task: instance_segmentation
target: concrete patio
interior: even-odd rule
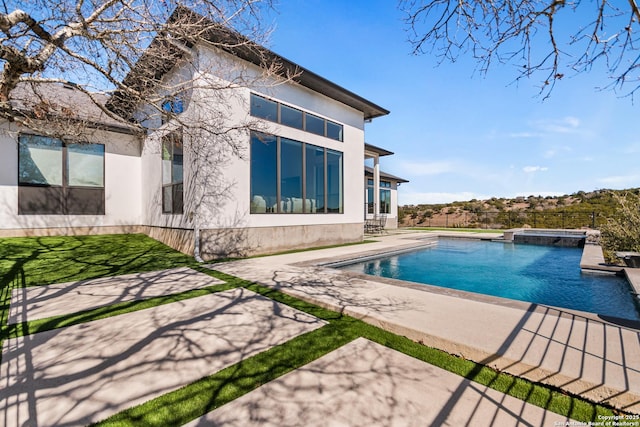
[[[265,427],[334,426],[370,427],[375,426],[544,426],[565,425],[566,418],[462,378],[456,375],[360,337],[335,351],[264,386],[188,424],[187,427],[222,426],[236,427],[257,426]]]
[[[5,340],[2,351],[0,395],[1,424],[8,427],[33,426],[86,425],[176,389],[258,353],[325,325],[324,321],[246,290],[239,288],[55,330]],[[426,234],[387,236],[374,243],[214,264],[211,268],[271,286],[298,297],[358,317],[396,333],[520,375],[560,386],[631,411],[638,411],[640,352],[636,330],[588,315],[493,298],[347,273],[316,265],[355,256],[362,257],[389,250],[404,250],[430,243]],[[220,425],[255,426],[396,425],[472,425],[476,426],[557,425],[567,419],[372,342],[360,338],[191,422],[189,426]],[[130,299],[144,298],[219,283],[216,279],[187,268],[17,290],[10,310],[18,321],[74,312]]]
[[[640,333],[631,323],[586,313],[445,289],[350,273],[320,266],[325,263],[351,258],[362,258],[389,251],[402,250],[427,244],[427,233],[382,236],[374,243],[251,259],[211,265],[217,270],[273,287],[297,297],[359,318],[393,332],[423,343],[531,380],[549,384],[598,402],[607,403],[625,410],[640,413]],[[475,238],[491,238],[491,235],[477,234]]]
[[[243,289],[235,289],[68,327],[6,340],[3,344],[0,393],[1,425],[6,427],[87,425],[202,378],[253,355],[285,342],[296,336],[323,326],[323,321]],[[69,311],[75,309],[71,298],[68,302]]]

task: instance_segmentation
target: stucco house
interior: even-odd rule
[[[154,43],[127,78],[133,81],[152,67],[161,83],[149,89],[149,102],[161,103],[161,109],[150,109],[147,103],[133,103],[121,93],[93,96],[117,114],[145,126],[143,133],[112,117],[87,99],[87,95],[72,85],[49,84],[35,101],[28,86],[21,87],[25,114],[42,107],[42,93],[56,101],[56,107],[44,117],[68,116],[69,135],[51,137],[11,123],[0,123],[0,236],[143,232],[181,251],[205,258],[266,253],[288,249],[360,241],[363,237],[363,226],[366,215],[387,214],[387,227],[397,226],[397,184],[407,181],[379,171],[379,158],[393,153],[365,143],[365,123],[390,113],[383,108],[258,45],[260,56],[251,49],[221,49],[215,42],[220,33],[211,33],[205,42],[180,46],[181,54],[159,67],[148,58],[154,58]],[[277,70],[264,77],[264,58],[279,63]],[[181,92],[167,91],[189,81],[188,89]],[[375,160],[372,169],[362,165],[367,157]],[[76,132],[72,123],[82,123]]]

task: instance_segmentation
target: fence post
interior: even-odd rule
[[[446,221],[445,228],[448,228],[448,223],[449,213],[446,213],[445,215]]]
[[[534,210],[533,214],[534,226],[534,228],[537,228],[537,223],[536,212]]]
[[[563,211],[562,212],[562,229],[566,228],[565,227],[565,213],[567,212]]]

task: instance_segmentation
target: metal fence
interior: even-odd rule
[[[416,218],[416,226],[455,228],[472,228],[505,229],[525,227],[542,228],[557,228],[568,229],[589,228],[596,229],[606,221],[606,217],[595,211],[508,211],[497,212],[493,211],[470,212],[461,212],[449,213],[435,217],[424,216]]]

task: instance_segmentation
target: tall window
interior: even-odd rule
[[[18,213],[25,215],[34,214],[73,215],[104,215],[104,144],[64,143],[58,139],[35,135],[21,134],[19,138],[18,175]]]
[[[293,140],[260,133],[252,131],[251,136],[250,171],[251,176],[250,213],[343,213],[343,153]]]
[[[373,179],[368,179],[367,184],[367,213],[372,214],[374,214],[374,183]]]
[[[328,149],[326,154],[327,174],[327,211],[335,213],[343,213],[343,194],[342,190],[343,186],[343,176],[342,153]]]
[[[277,139],[273,136],[260,133],[252,132],[251,137],[250,167],[251,203],[251,213],[268,213],[277,212],[278,190],[277,170],[276,166],[277,162]]]
[[[260,96],[255,94],[251,94],[250,113],[252,116],[257,117],[306,131],[312,133],[339,141],[343,141],[343,125],[331,121],[303,111]]]
[[[162,212],[172,214],[183,214],[183,148],[182,135],[181,131],[175,131],[164,136],[162,140]]]
[[[391,210],[391,182],[387,181],[380,181],[380,213],[390,214]],[[370,215],[375,213],[374,202],[374,179],[367,179],[367,211]]]
[[[306,186],[305,213],[325,212],[325,151],[323,148],[308,144],[305,146],[305,182]]]

